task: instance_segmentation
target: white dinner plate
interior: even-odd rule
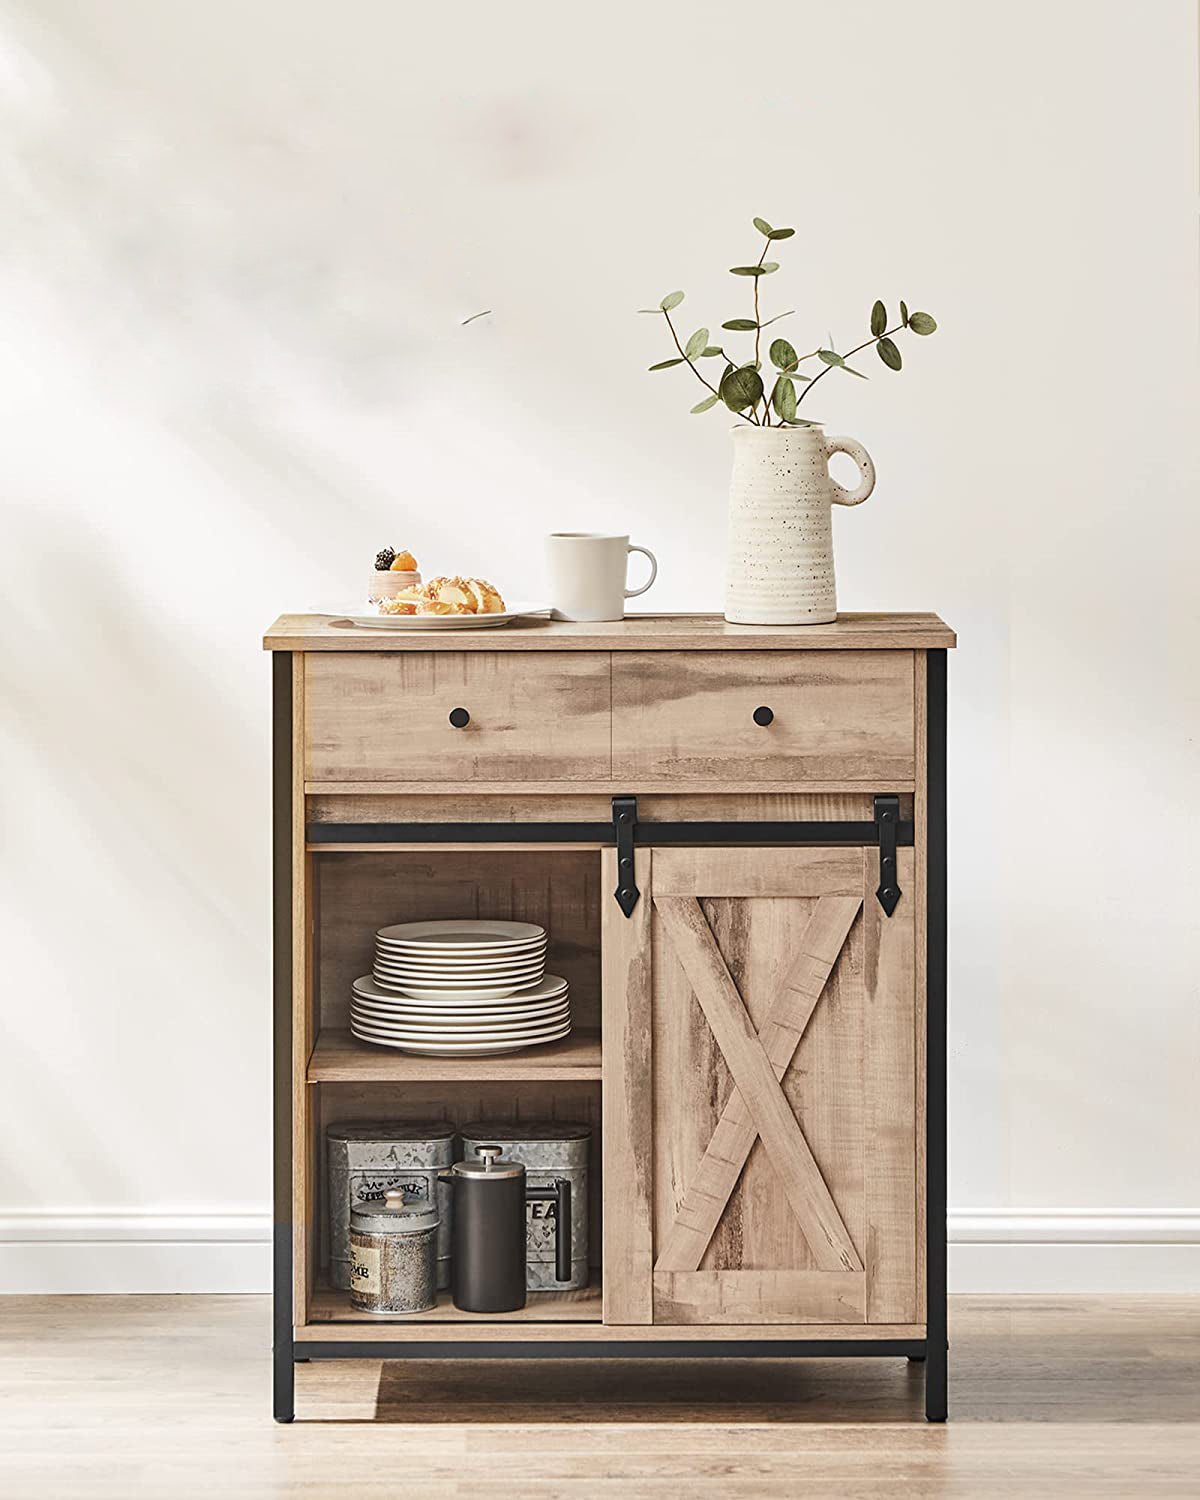
[[[376,965],[372,974],[382,987],[391,989],[415,986],[439,993],[461,992],[468,995],[507,985],[519,987],[539,982],[546,970],[543,964],[526,970],[462,979],[445,979],[441,976],[429,976],[422,974],[384,969]]]
[[[496,1055],[521,1051],[531,1047],[558,1040],[568,1035],[571,1029],[569,1024],[557,1032],[533,1042],[529,1041],[491,1041],[464,1043],[427,1043],[396,1039],[361,1036],[360,1039],[375,1045],[387,1046],[413,1054],[431,1056],[467,1056]]]
[[[351,986],[354,994],[368,1001],[375,1000],[397,1003],[397,992],[430,1006],[458,1008],[514,997],[514,1003],[518,1003],[513,988],[503,987],[501,993],[453,990],[446,992],[440,990],[426,991],[414,996],[407,987],[401,989],[393,984],[383,985],[370,975],[357,978]],[[567,981],[560,976],[546,973],[537,983],[522,988],[518,999],[521,1004],[559,998],[567,992]]]
[[[375,950],[376,960],[395,966],[428,968],[433,967],[455,973],[464,972],[468,973],[498,967],[511,967],[545,958],[549,946],[544,942],[525,948],[498,953],[474,954],[466,958],[448,957],[438,953],[397,949],[378,944]]]
[[[441,919],[437,920],[393,924],[377,930],[376,937],[383,942],[427,949],[459,951],[473,946],[489,949],[545,940],[547,930],[538,924],[508,920],[474,919]]]
[[[413,1026],[380,1022],[371,1017],[351,1015],[351,1031],[421,1041],[448,1041],[454,1043],[484,1040],[536,1040],[571,1023],[568,1015],[525,1026],[506,1025],[461,1027]]]
[[[526,1016],[566,1004],[569,994],[565,988],[557,994],[528,1001],[521,997],[474,1003],[470,1001],[439,1004],[432,1006],[427,1002],[415,1001],[403,996],[393,995],[386,999],[366,996],[354,991],[351,996],[351,1004],[375,1008],[389,1014],[423,1016],[435,1013],[439,1016],[460,1014],[465,1017],[511,1013],[515,1016]]]
[[[488,614],[456,615],[397,615],[363,614],[361,605],[356,605],[348,610],[326,610],[313,612],[330,617],[330,622],[335,625],[378,629],[408,631],[483,628],[502,625],[524,617],[549,614],[551,605],[522,601],[512,603],[506,611]]]
[[[536,1026],[559,1020],[569,1015],[570,1008],[569,999],[533,1008],[528,1012],[517,1011],[432,1013],[427,1011],[401,1012],[362,1002],[351,1002],[350,1015],[391,1025],[422,1027],[428,1026],[453,1028],[462,1027],[494,1027],[508,1025],[515,1027]]]
[[[433,958],[412,959],[395,957],[389,954],[377,951],[374,964],[390,970],[468,979],[498,973],[508,973],[546,964],[545,950],[521,955],[512,959],[488,961],[470,965],[444,964]]]

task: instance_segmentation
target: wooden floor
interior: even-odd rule
[[[581,1363],[314,1363],[298,1367],[298,1423],[283,1428],[270,1421],[269,1303],[265,1297],[0,1298],[0,1494],[7,1500],[117,1497],[406,1496],[540,1497],[659,1496],[673,1500],[782,1496],[1129,1497],[1200,1494],[1200,1299],[952,1299],[951,1422],[932,1428],[921,1419],[921,1372],[902,1361]]]

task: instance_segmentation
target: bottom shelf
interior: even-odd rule
[[[525,1307],[514,1312],[494,1314],[464,1312],[455,1307],[448,1292],[440,1293],[437,1307],[423,1314],[390,1316],[360,1312],[350,1307],[348,1291],[323,1288],[313,1291],[308,1324],[350,1323],[375,1325],[383,1329],[429,1325],[465,1324],[469,1325],[548,1322],[571,1323],[600,1323],[602,1315],[602,1289],[598,1270],[593,1272],[593,1278],[588,1287],[579,1290],[530,1292]]]

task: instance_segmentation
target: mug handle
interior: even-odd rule
[[[843,437],[828,437],[825,444],[827,458],[838,452],[845,453],[852,458],[860,470],[861,480],[857,488],[851,491],[830,477],[834,492],[833,503],[849,506],[860,504],[870,496],[875,485],[876,471],[872,460],[864,447],[855,440]]]
[[[628,545],[627,554],[636,552],[644,555],[650,560],[651,570],[649,578],[643,586],[637,589],[625,589],[625,599],[636,597],[646,592],[654,583],[657,575],[657,562],[654,554],[644,547],[637,545]]]

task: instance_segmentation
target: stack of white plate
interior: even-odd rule
[[[351,1033],[365,1041],[428,1055],[465,1056],[509,1052],[563,1038],[571,1031],[567,981],[545,973],[547,938],[545,928],[528,923],[471,919],[399,924],[377,932],[374,973],[354,981],[351,1005]]]

